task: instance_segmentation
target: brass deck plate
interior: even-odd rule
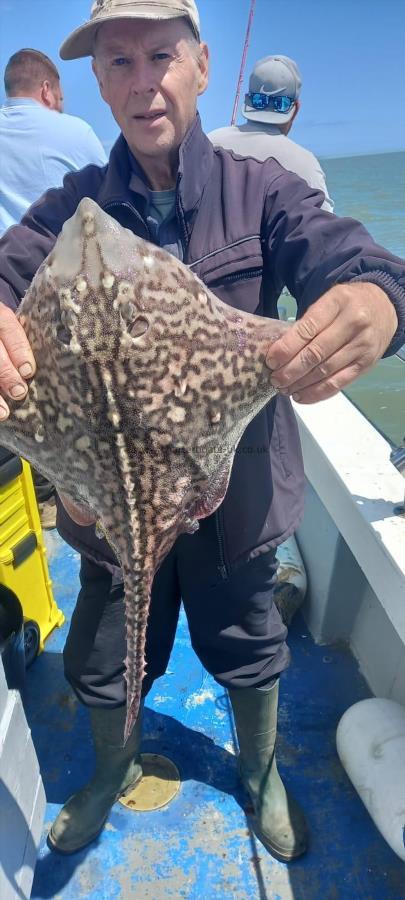
[[[162,808],[174,798],[180,789],[180,776],[177,768],[173,762],[166,757],[156,754],[145,753],[141,755],[143,774],[142,778],[133,789],[119,799],[119,802],[129,809],[135,811],[149,811]]]

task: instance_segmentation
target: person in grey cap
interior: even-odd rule
[[[27,395],[26,379],[35,371],[35,360],[15,311],[31,279],[83,197],[88,196],[128,229],[177,255],[224,303],[259,315],[277,317],[277,299],[285,284],[297,299],[299,319],[272,347],[267,358],[278,394],[248,427],[238,447],[226,497],[216,513],[202,520],[196,533],[181,535],[155,575],[146,638],[146,674],[143,681],[143,696],[166,668],[174,640],[181,599],[186,611],[193,648],[208,671],[229,691],[240,746],[239,769],[256,811],[255,828],[266,849],[285,862],[305,853],[308,837],[304,814],[285,789],[277,769],[275,753],[279,676],[288,664],[287,631],[273,602],[277,566],[276,549],[296,528],[303,513],[304,475],[297,427],[289,396],[305,403],[330,397],[386,354],[394,353],[405,341],[405,263],[377,245],[358,221],[337,218],[321,208],[325,197],[273,159],[242,158],[212,145],[202,130],[196,103],[208,84],[208,47],[201,41],[198,13],[194,0],[96,0],[89,22],[79,27],[61,46],[64,60],[90,55],[100,91],[122,130],[105,168],[92,166],[66,177],[63,188],[46,194],[0,242],[0,420],[8,415],[7,397]],[[63,853],[74,853],[100,834],[115,800],[141,777],[141,714],[125,747],[123,740],[126,695],[123,587],[117,560],[107,542],[99,539],[92,521],[67,503],[71,516],[60,504],[57,523],[61,534],[81,553],[81,588],[64,651],[65,673],[79,700],[89,707],[97,763],[92,780],[67,801],[54,822],[48,838],[51,847]]]
[[[322,208],[333,212],[333,203],[327,191],[325,175],[317,158],[308,150],[291,140],[288,135],[300,108],[301,75],[295,62],[287,56],[273,54],[257,61],[250,76],[248,92],[245,96],[243,115],[248,121],[244,125],[223,127],[210,132],[208,136],[213,143],[243,156],[251,156],[259,160],[264,160],[271,156],[287,169],[303,178],[309,186],[322,191],[325,196]]]

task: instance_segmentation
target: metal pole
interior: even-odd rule
[[[250,9],[247,28],[244,47],[242,57],[234,104],[231,121],[231,125],[235,124],[239,102],[241,88],[243,81],[244,71],[245,67],[250,35],[251,27],[253,20],[255,4],[256,0],[251,0]]]

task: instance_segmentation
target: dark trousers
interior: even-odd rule
[[[33,479],[37,503],[46,502],[52,498],[55,494],[55,487],[42,475],[31,466],[31,471]]]
[[[174,642],[181,600],[184,604],[193,648],[204,666],[220,684],[226,687],[257,687],[266,685],[289,664],[289,652],[285,642],[287,633],[273,600],[276,567],[275,552],[271,551],[257,557],[240,567],[227,578],[203,584],[201,572],[187,563],[187,554],[179,552],[179,540],[156,573],[153,585],[146,641],[146,674],[143,685],[143,696],[147,694],[156,678],[164,674]],[[116,707],[126,702],[126,683],[124,679],[124,660],[126,654],[123,585],[113,586],[111,573],[82,556],[80,577],[81,587],[64,650],[65,674],[80,701],[89,706]]]

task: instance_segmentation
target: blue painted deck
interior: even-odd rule
[[[380,837],[342,769],[335,751],[335,729],[341,715],[350,704],[369,695],[351,656],[344,649],[315,646],[299,616],[289,634],[294,662],[282,680],[278,760],[286,781],[306,810],[312,833],[312,848],[306,857],[287,866],[272,859],[253,835],[248,815],[249,803],[237,779],[234,730],[226,693],[205,673],[190,647],[186,623],[183,616],[168,673],[155,686],[146,703],[143,750],[167,754],[176,764],[183,780],[180,792],[168,807],[152,813],[135,813],[115,804],[106,829],[95,844],[72,857],[62,857],[47,850],[45,834],[63,802],[90,777],[92,764],[87,713],[77,702],[63,677],[61,652],[67,631],[67,623],[47,640],[46,650],[29,669],[26,708],[40,763],[48,801],[44,834],[33,885],[32,898],[95,899],[163,898],[233,898],[237,900],[289,900],[355,900],[398,900],[405,895],[404,866]],[[52,532],[48,537],[51,571],[56,599],[69,621],[77,593],[78,557]]]

